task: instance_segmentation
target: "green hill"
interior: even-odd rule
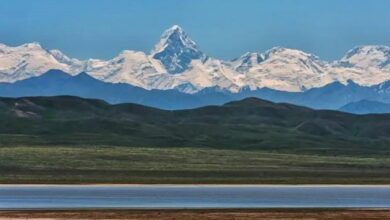
[[[133,104],[110,105],[100,100],[93,100],[67,96],[59,97],[42,97],[11,99],[0,98],[0,132],[2,136],[0,143],[4,145],[17,144],[33,145],[38,144],[60,145],[65,144],[98,144],[122,146],[163,147],[202,147],[246,149],[279,149],[297,151],[323,151],[348,152],[356,148],[363,153],[376,152],[380,150],[386,150],[390,144],[390,115],[369,115],[361,116],[332,111],[317,111],[302,107],[286,104],[278,104],[254,98],[250,98],[235,102],[231,102],[221,106],[211,106],[190,110],[166,111]]]
[[[141,182],[165,183],[182,182],[261,183],[389,183],[390,163],[390,115],[356,115],[332,111],[320,111],[288,104],[278,104],[253,98],[228,103],[222,106],[211,106],[190,110],[166,111],[134,104],[110,105],[103,101],[66,96],[52,97],[1,98],[0,103],[0,182],[124,182],[128,183]]]

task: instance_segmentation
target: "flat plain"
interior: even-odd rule
[[[267,183],[312,184],[385,184],[390,182],[390,159],[384,155],[356,156],[332,156],[309,154],[285,153],[256,150],[239,150],[200,148],[174,148],[117,147],[107,146],[12,146],[8,147],[2,146],[0,150],[0,183],[7,183],[189,183],[204,183],[241,184],[250,183],[263,184]]]

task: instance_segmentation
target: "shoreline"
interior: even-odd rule
[[[122,186],[141,187],[390,187],[390,183],[388,184],[217,184],[219,183],[213,184],[194,184],[190,183],[178,184],[163,184],[159,183],[153,184],[131,184],[113,183],[108,184],[102,183],[103,184],[97,183],[93,183],[89,184],[85,183],[78,184],[80,183],[60,184],[55,183],[51,184],[50,183],[36,184],[30,184],[18,183],[10,184],[8,183],[4,184],[0,183],[0,187],[21,187],[25,186],[32,187],[37,186],[35,187],[56,186],[76,187],[91,186],[105,186],[118,187]]]
[[[61,210],[7,211],[0,211],[0,219],[83,219],[139,219],[137,220],[156,219],[170,220],[179,219],[194,219],[217,220],[227,220],[240,219],[245,220],[266,219],[299,219],[310,220],[315,219],[319,220],[326,219],[342,219],[346,220],[359,219],[390,219],[390,209],[381,210],[375,209],[308,209],[226,209],[222,210],[210,209],[201,209],[197,210],[191,209],[181,209],[163,210],[159,209],[151,210],[115,210],[111,209],[97,210]]]
[[[316,209],[326,208],[335,209],[390,209],[389,202],[390,185],[252,185],[138,185],[112,185],[104,185],[0,185],[0,195],[4,195],[3,201],[3,205],[0,210],[59,210],[63,209],[78,210],[86,209],[91,210],[98,209],[135,210],[139,209],[146,210],[157,209],[161,210],[190,209],[194,210],[215,209],[221,210],[240,209]],[[334,203],[335,196],[341,201]],[[70,204],[70,199],[76,199]],[[34,198],[38,203],[34,204]]]

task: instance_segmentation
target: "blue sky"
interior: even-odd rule
[[[10,45],[16,45],[36,41],[49,49],[57,48],[69,55],[78,58],[110,58],[118,54],[121,50],[130,49],[148,52],[158,40],[163,30],[175,24],[181,25],[203,51],[212,56],[224,59],[231,59],[239,56],[247,51],[263,51],[276,46],[295,48],[316,54],[326,60],[338,59],[348,50],[357,45],[370,44],[390,45],[390,1],[385,0],[226,0],[0,0],[0,42]]]

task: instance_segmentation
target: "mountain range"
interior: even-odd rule
[[[47,50],[38,43],[31,43],[13,47],[0,44],[0,96],[16,97],[32,95],[40,96],[63,95],[73,95],[82,97],[103,99],[111,103],[132,102],[167,109],[193,108],[213,104],[218,105],[231,101],[253,96],[277,102],[287,102],[319,109],[337,109],[346,110],[345,105],[363,100],[382,102],[390,102],[390,51],[390,46],[360,46],[349,51],[341,60],[329,62],[321,60],[316,56],[299,50],[279,47],[271,49],[263,53],[250,52],[230,61],[220,60],[206,55],[180,26],[175,25],[163,33],[160,40],[150,53],[126,50],[110,60],[102,60],[96,59],[80,60],[68,57],[59,50]]]
[[[59,70],[50,70],[45,74],[12,83],[0,83],[0,96],[5,97],[46,96],[71,95],[87,98],[102,99],[112,104],[127,103],[135,103],[163,109],[186,109],[199,107],[209,105],[220,105],[224,103],[249,97],[255,97],[276,102],[292,103],[317,109],[340,109],[347,112],[347,108],[341,108],[352,102],[357,102],[361,100],[374,100],[378,102],[390,102],[390,81],[369,87],[361,86],[349,80],[346,85],[338,82],[331,83],[323,87],[310,89],[300,92],[287,92],[264,88],[253,90],[245,88],[237,92],[233,92],[215,87],[207,88],[195,93],[188,94],[173,89],[167,90],[147,90],[143,88],[124,83],[109,83],[98,80],[85,73],[81,73],[77,75],[71,75]]]
[[[390,103],[385,103],[376,101],[364,100],[360,100],[362,101],[353,102],[348,104],[344,106],[339,109],[341,111],[348,112],[356,114],[370,114],[374,113],[377,114],[390,113]]]

